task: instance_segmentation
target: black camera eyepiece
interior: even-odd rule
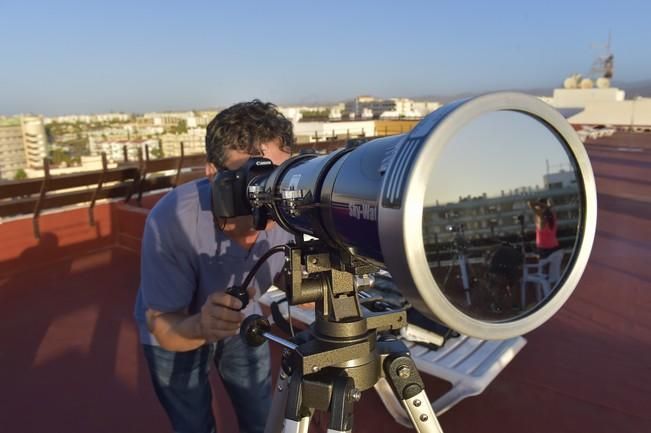
[[[212,190],[212,206],[214,216],[218,218],[228,218],[240,216],[251,215],[252,211],[251,206],[248,200],[248,188],[252,181],[258,177],[266,175],[272,171],[275,166],[270,160],[260,157],[251,157],[243,166],[236,170],[220,170],[213,181]]]

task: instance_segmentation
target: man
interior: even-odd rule
[[[190,433],[215,432],[215,424],[211,407],[211,390],[207,377],[213,361],[235,406],[241,432],[263,432],[271,398],[269,349],[267,344],[254,348],[249,347],[237,336],[242,319],[259,308],[255,301],[240,313],[241,301],[223,292],[226,288],[241,284],[256,261],[271,247],[288,242],[293,237],[271,222],[264,231],[255,232],[251,216],[222,219],[213,216],[211,200],[211,179],[218,170],[240,168],[251,155],[263,155],[278,165],[288,158],[293,139],[292,125],[272,104],[255,101],[237,104],[219,113],[208,126],[206,140],[207,161],[206,170],[207,179],[181,185],[163,197],[151,211],[146,221],[142,245],[141,278],[135,310],[145,355],[156,393],[170,419],[175,432]],[[256,274],[248,294],[254,299],[271,285],[284,264],[283,255],[272,255]]]

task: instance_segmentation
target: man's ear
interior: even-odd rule
[[[217,170],[214,164],[212,163],[206,163],[205,166],[205,173],[208,178],[212,180],[216,174],[217,172]]]

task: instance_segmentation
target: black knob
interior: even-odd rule
[[[259,315],[253,314],[244,319],[240,328],[240,336],[245,342],[251,346],[259,346],[265,342],[266,340],[262,334],[270,331],[271,327],[267,319]]]

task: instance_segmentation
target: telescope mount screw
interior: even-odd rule
[[[411,371],[409,367],[405,365],[402,365],[404,366],[400,366],[397,370],[397,373],[400,378],[405,379],[409,378],[411,375]]]

